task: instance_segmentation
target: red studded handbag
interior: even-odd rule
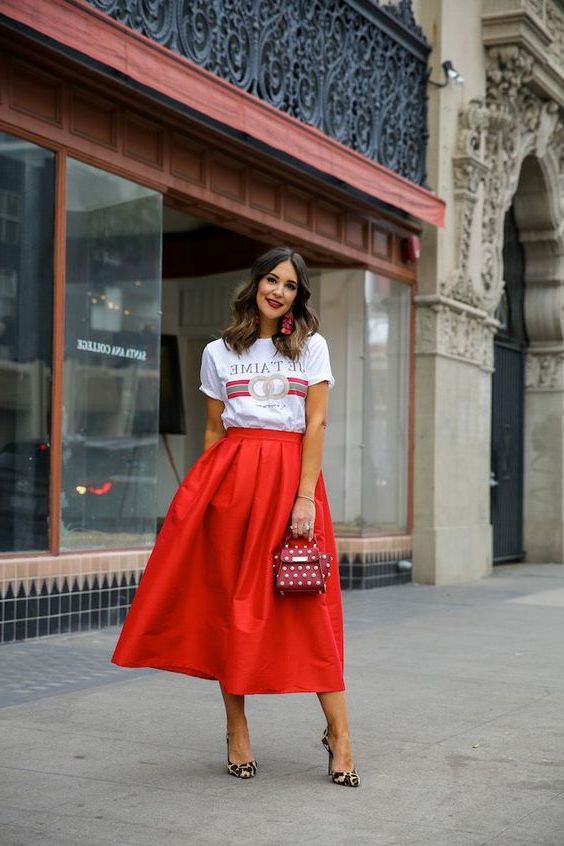
[[[293,538],[289,530],[280,548],[273,556],[274,587],[277,592],[282,595],[286,593],[326,593],[326,581],[330,574],[330,567],[333,555],[320,551],[315,535],[311,541],[303,537]]]

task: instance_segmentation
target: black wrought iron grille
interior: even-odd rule
[[[334,139],[421,185],[425,182],[426,122],[426,76],[429,47],[414,18],[410,0],[384,4],[377,0],[197,0],[88,0],[92,5],[122,23],[302,121],[316,127]]]

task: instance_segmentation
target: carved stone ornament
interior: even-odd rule
[[[528,1],[543,6],[542,13],[543,20],[550,35],[552,40],[549,50],[552,58],[560,65],[564,64],[564,16],[562,12],[562,7],[558,0],[530,0]]]
[[[527,86],[531,78],[534,58],[518,44],[488,49],[486,98],[472,100],[460,115],[457,148],[454,158],[454,207],[456,218],[456,266],[440,286],[440,293],[492,314],[499,301],[503,288],[503,228],[504,218],[516,191],[524,159],[531,154],[541,160],[547,160],[546,171],[556,171],[556,181],[564,184],[563,122],[554,101],[544,101]],[[560,201],[564,207],[564,194],[561,190]]]
[[[526,359],[525,386],[528,390],[547,391],[564,391],[564,348],[553,351],[528,351]]]
[[[432,355],[436,354],[470,363],[490,372],[493,370],[493,348],[492,339],[497,327],[497,321],[488,318],[484,312],[442,296],[422,295],[416,298],[416,354],[421,355]]]

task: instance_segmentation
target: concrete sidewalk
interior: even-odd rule
[[[0,647],[4,707],[0,711],[0,843],[4,846],[130,846],[180,846],[204,844],[374,844],[408,846],[564,846],[564,565],[520,565],[497,569],[493,577],[473,585],[441,588],[411,585],[345,594],[347,678],[355,754],[363,785],[357,790],[334,786],[325,775],[327,762],[319,740],[324,725],[315,695],[249,696],[248,709],[259,773],[250,782],[237,781],[224,771],[224,718],[216,683],[153,670],[127,670],[107,664],[118,629],[53,637]]]

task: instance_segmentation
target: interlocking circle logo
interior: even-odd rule
[[[280,374],[266,376],[256,375],[250,379],[248,387],[250,395],[258,400],[273,399],[281,398],[287,395],[289,390],[289,385],[287,377]]]

